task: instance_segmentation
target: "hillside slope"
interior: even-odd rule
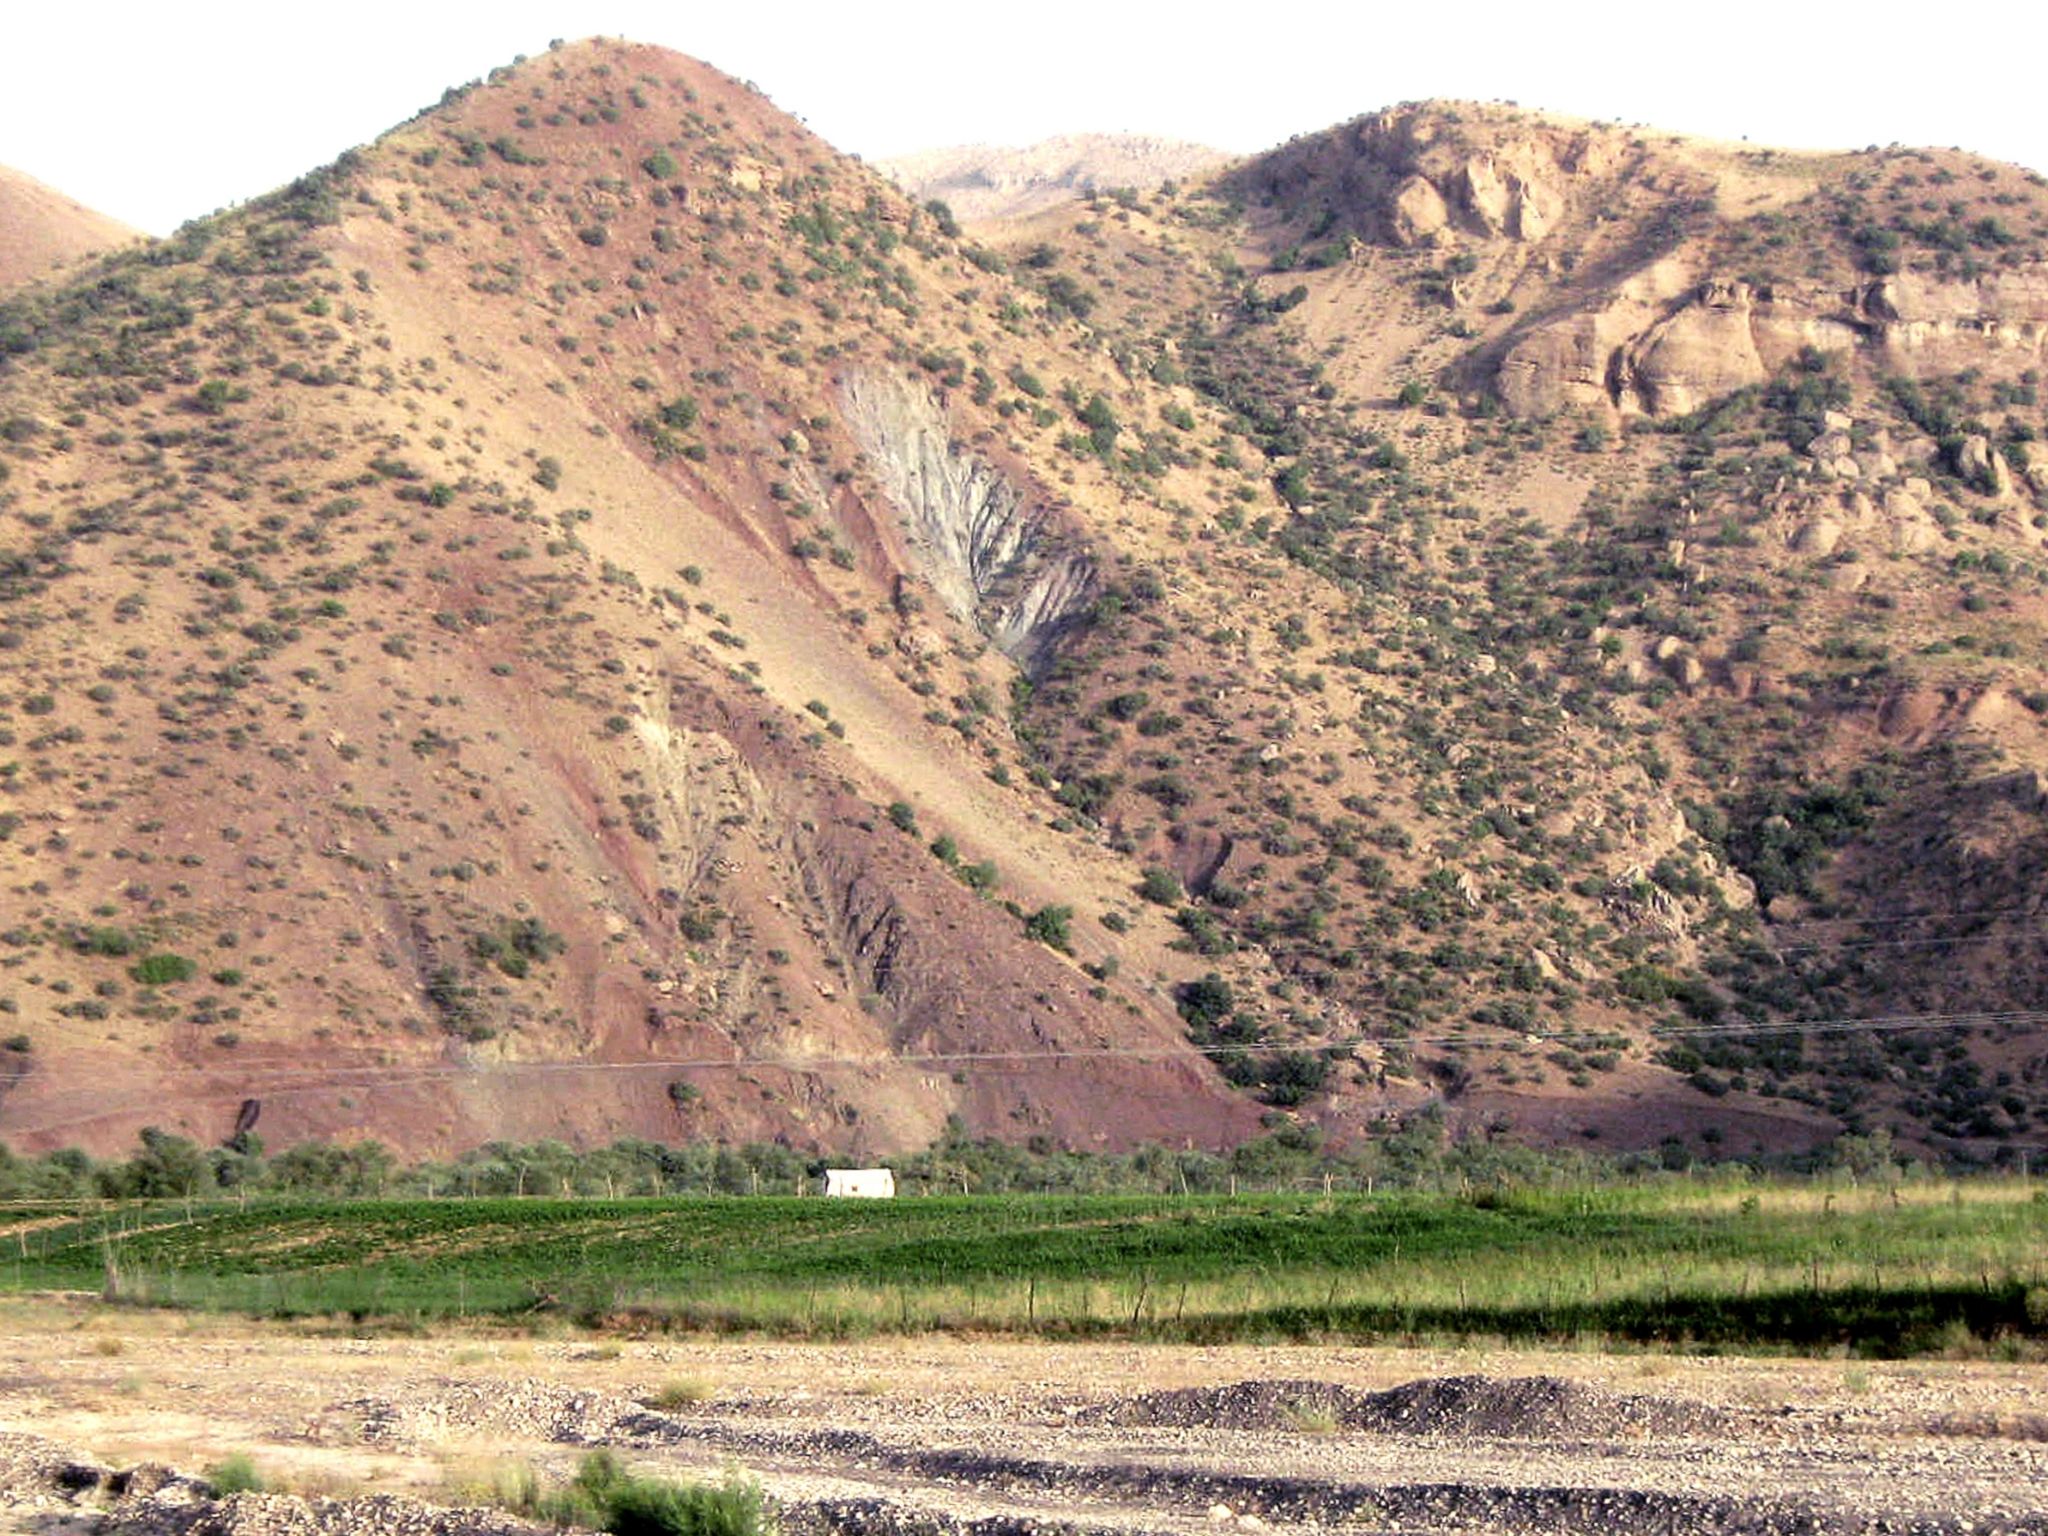
[[[21,172],[0,165],[0,295],[49,274],[54,267],[142,238],[138,231],[94,211]]]
[[[275,196],[0,307],[0,1008],[0,1137],[111,1148],[151,1122],[204,1139],[378,1136],[416,1153],[505,1139],[774,1137],[856,1158],[923,1143],[946,1128],[1076,1145],[1225,1144],[1298,1117],[1355,1136],[1428,1115],[1461,1132],[1710,1152],[1781,1151],[1880,1126],[1975,1157],[2023,1143],[2048,1104],[2039,932],[2043,747],[2042,188],[1959,155],[1772,156],[1470,106],[1401,108],[1308,138],[1200,184],[1094,194],[975,241],[718,72],[654,49],[589,42],[504,70]],[[1965,1031],[1907,1015],[1997,1013]]]
[[[1807,156],[1694,143],[1484,106],[1398,108],[1306,139],[1176,196],[1102,197],[1014,236],[1014,258],[1071,285],[1126,372],[1184,381],[1234,417],[1209,459],[1220,517],[1190,516],[1188,569],[1232,572],[1215,620],[1162,674],[1197,686],[1129,702],[1148,663],[1133,648],[1097,650],[1108,684],[1064,700],[1059,775],[1200,896],[1189,929],[1216,951],[1253,944],[1299,984],[1354,1011],[1374,1089],[1414,1067],[1464,1124],[1741,1151],[1797,1140],[1807,1126],[1888,1126],[1968,1155],[1998,1155],[2030,1137],[2043,1105],[2041,933],[2044,495],[2040,375],[2048,204],[2040,178],[1949,151]],[[1164,715],[1235,726],[1172,755],[1143,739]],[[1213,1009],[1223,1039],[1272,1029],[1270,1006]],[[1330,1108],[1378,1112],[1360,1073]],[[1975,1028],[1915,1026],[1916,1017],[1976,1012]]]
[[[32,1141],[118,1142],[155,1120],[216,1140],[256,1115],[273,1139],[373,1130],[407,1148],[461,1146],[492,1135],[788,1135],[855,1150],[923,1142],[956,1113],[978,1128],[1088,1140],[1241,1135],[1255,1118],[1188,1049],[1142,931],[1128,980],[1083,974],[1112,942],[1092,914],[1127,902],[1128,876],[1108,850],[1048,828],[1050,799],[1026,779],[1004,722],[1012,680],[1099,586],[1068,503],[990,433],[991,412],[940,391],[977,328],[1008,354],[984,276],[900,197],[727,78],[659,51],[591,44],[507,72],[281,194],[9,314],[9,747],[10,1001],[27,1033],[0,1127]],[[1070,341],[1046,355],[1084,379],[1104,366]],[[1110,1043],[1126,1051],[1073,1070],[1060,1052]]]

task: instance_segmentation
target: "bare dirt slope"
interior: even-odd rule
[[[856,1345],[435,1338],[356,1340],[43,1303],[10,1307],[0,1349],[9,1385],[0,1431],[35,1434],[111,1469],[153,1461],[196,1472],[240,1452],[282,1487],[356,1502],[240,1506],[235,1529],[259,1532],[286,1518],[334,1529],[397,1529],[401,1516],[366,1495],[464,1503],[525,1464],[564,1477],[587,1450],[606,1446],[649,1473],[760,1478],[793,1530],[1019,1529],[1045,1524],[1103,1532],[1314,1529],[1535,1532],[1766,1531],[2022,1532],[2048,1529],[2044,1402],[2036,1369],[1978,1363],[1874,1364],[1344,1349],[1066,1347],[925,1338]],[[52,1456],[4,1439],[8,1528],[37,1529],[57,1514],[110,1533],[195,1517],[192,1489],[122,1499],[81,1473],[57,1487]]]
[[[25,174],[0,165],[0,293],[50,275],[54,267],[143,238],[139,231],[90,209]]]

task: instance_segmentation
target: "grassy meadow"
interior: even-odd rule
[[[295,1316],[412,1321],[569,1319],[604,1327],[745,1330],[826,1337],[937,1329],[1172,1339],[1380,1339],[1467,1336],[1896,1354],[1993,1349],[2021,1355],[2048,1347],[2048,1192],[2036,1181],[1922,1182],[1889,1187],[1655,1185],[1519,1192],[1205,1196],[972,1196],[873,1202],[791,1198],[401,1200],[233,1205],[165,1202],[90,1209],[0,1208],[0,1289],[89,1291],[136,1303]]]

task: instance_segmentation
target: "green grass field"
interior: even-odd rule
[[[92,1212],[0,1211],[0,1287],[106,1292],[134,1302],[284,1315],[406,1319],[568,1317],[612,1326],[741,1329],[826,1336],[942,1328],[1163,1338],[1374,1338],[1473,1335],[1893,1354],[1983,1348],[2035,1354],[2048,1342],[2048,1194],[2029,1182],[1923,1183],[1894,1190],[1682,1185],[1454,1196],[984,1197],[858,1202],[791,1199],[402,1201],[236,1206],[161,1204]]]

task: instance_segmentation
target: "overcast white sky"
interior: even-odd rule
[[[1247,153],[1397,101],[1436,96],[1515,100],[1526,106],[1792,147],[1849,147],[1892,142],[1959,146],[2048,172],[2048,114],[2039,106],[2048,6],[2029,0],[1912,13],[1801,0],[1709,4],[1366,0],[1341,5],[932,0],[728,0],[706,4],[621,0],[341,1],[333,6],[212,0],[12,0],[0,9],[0,161],[153,233],[253,196],[372,138],[455,85],[561,37],[610,34],[671,46],[752,81],[839,147],[869,158],[961,142],[1022,143],[1070,130],[1157,132]]]

